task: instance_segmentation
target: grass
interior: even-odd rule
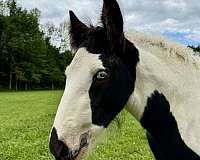
[[[49,134],[53,121],[58,103],[62,94],[62,91],[36,91],[34,92],[0,92],[0,160],[5,160],[54,160],[48,150],[48,140]],[[123,112],[120,116],[120,121],[121,125],[119,129],[114,121],[109,130],[108,131],[107,136],[100,142],[98,144],[85,160],[152,160],[152,154],[149,149],[143,129],[139,125],[127,112]]]

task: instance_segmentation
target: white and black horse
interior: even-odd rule
[[[157,160],[199,160],[200,150],[200,85],[199,81],[200,77],[200,65],[198,57],[195,60],[192,55],[188,54],[193,52],[185,47],[168,42],[158,38],[148,38],[137,33],[124,34],[122,13],[116,0],[104,0],[103,10],[101,16],[102,26],[93,27],[89,27],[80,21],[71,10],[70,15],[71,24],[70,28],[71,46],[75,54],[74,58],[70,65],[66,68],[66,86],[55,119],[50,139],[50,150],[56,159],[63,159],[67,160],[80,159],[94,141],[108,126],[111,122],[124,107],[136,118],[147,131],[147,137],[151,148]]]

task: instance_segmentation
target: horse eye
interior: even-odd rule
[[[103,71],[99,71],[96,75],[96,79],[99,81],[103,81],[108,79],[109,77],[109,73],[107,71],[101,70]]]

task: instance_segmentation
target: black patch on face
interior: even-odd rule
[[[94,80],[89,91],[89,94],[91,102],[92,116],[92,120],[93,124],[102,126],[107,127],[108,125],[116,116],[123,108],[128,100],[128,99],[133,92],[136,78],[136,66],[139,60],[139,53],[136,47],[131,42],[126,39],[124,39],[123,45],[118,45],[115,49],[111,51],[108,44],[108,40],[106,38],[106,34],[105,30],[101,27],[96,27],[91,30],[88,34],[87,39],[82,43],[80,47],[83,47],[87,49],[87,51],[93,54],[101,54],[100,59],[103,63],[103,65],[110,73],[111,80],[105,84],[100,86],[96,84]]]
[[[170,111],[170,105],[169,103],[163,94],[161,94],[157,91],[155,91],[147,101],[147,105],[145,109],[144,113],[141,119],[141,123],[143,127],[147,130],[147,137],[151,148],[157,160],[200,160],[200,157],[194,152],[186,145],[181,137],[175,118],[171,112]]]
[[[103,62],[103,64],[106,69],[109,73],[110,75],[110,79],[106,82],[102,84],[99,85],[96,81],[94,75],[93,82],[89,91],[90,99],[91,99],[92,119],[93,124],[95,124],[101,126],[107,127],[109,124],[123,108],[125,105],[129,97],[134,90],[134,88],[135,76],[132,75],[134,68],[133,68],[132,72],[128,69],[126,65],[121,61],[121,59],[115,56],[111,56],[101,55],[100,58]]]
[[[87,40],[81,46],[84,47],[91,53],[97,54],[101,54],[100,59],[103,63],[103,65],[110,73],[111,78],[106,84],[100,85],[96,85],[95,80],[93,82],[90,89],[89,93],[91,101],[92,116],[92,120],[93,124],[100,125],[106,127],[116,116],[123,108],[128,100],[129,96],[133,93],[134,89],[135,82],[136,76],[136,66],[139,60],[139,55],[138,51],[134,45],[129,41],[125,39],[124,46],[119,46],[111,53],[106,39],[105,32],[103,28],[99,27],[90,32]]]
[[[89,91],[89,94],[91,102],[92,116],[92,120],[93,124],[102,126],[107,127],[108,125],[123,108],[127,102],[129,97],[133,93],[134,89],[135,82],[136,76],[136,66],[139,60],[139,54],[137,48],[130,41],[125,38],[123,30],[123,18],[121,13],[120,8],[116,0],[104,0],[104,3],[101,16],[102,26],[93,27],[93,26],[88,27],[79,20],[71,10],[70,13],[70,21],[71,19],[70,32],[71,46],[74,50],[78,50],[80,48],[86,48],[89,53],[94,54],[101,54],[100,59],[103,63],[103,65],[110,76],[109,80],[100,84],[96,80],[94,75],[93,82]]]

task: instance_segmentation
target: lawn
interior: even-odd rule
[[[36,91],[34,92],[0,92],[0,160],[53,160],[53,159],[49,152],[48,147],[48,140],[49,134],[53,121],[58,103],[62,94],[62,91]],[[139,125],[128,113],[124,111],[119,118],[120,126],[115,120],[108,130],[107,136],[100,142],[98,144],[85,160],[152,160],[153,158],[147,143],[144,131]]]

